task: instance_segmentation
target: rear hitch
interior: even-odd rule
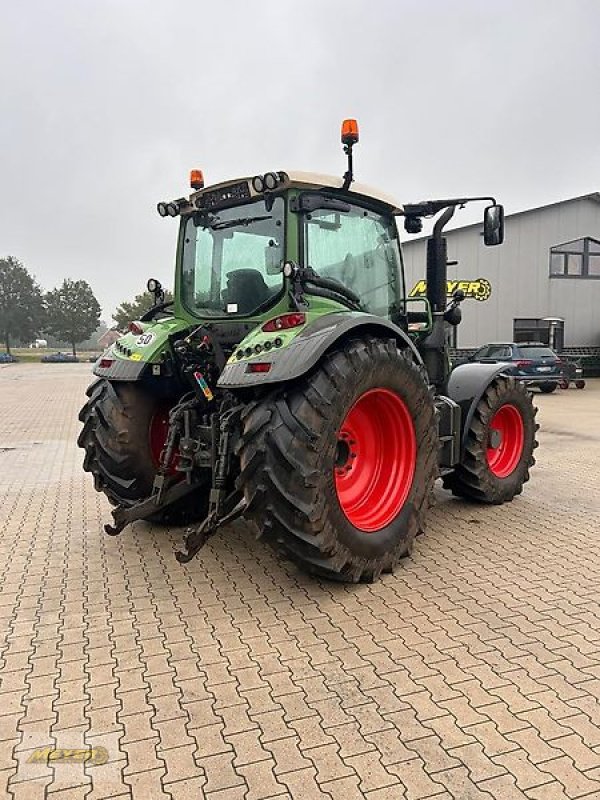
[[[120,506],[111,511],[115,525],[105,524],[104,531],[111,536],[115,536],[121,533],[127,525],[137,520],[148,518],[153,514],[178,500],[198,488],[198,484],[190,484],[183,482],[178,482],[161,492],[160,500],[157,494],[153,494],[144,500],[128,507]]]
[[[213,468],[213,480],[209,498],[209,508],[207,518],[198,527],[188,529],[185,541],[185,550],[176,552],[176,557],[179,563],[186,563],[190,561],[220,527],[236,519],[243,514],[246,507],[246,502],[241,492],[235,490],[228,494],[226,490],[227,480],[229,475],[231,458],[236,438],[234,432],[239,423],[242,406],[236,406],[224,414],[219,421],[219,435]]]
[[[221,527],[233,521],[243,515],[246,507],[246,501],[239,492],[235,491],[223,500],[220,514],[215,510],[211,510],[205,520],[195,528],[190,528],[186,531],[185,550],[177,551],[175,555],[178,563],[188,563],[217,531]]]

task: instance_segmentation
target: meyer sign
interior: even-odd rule
[[[466,298],[471,298],[480,301],[488,300],[492,292],[492,287],[489,281],[483,278],[479,278],[474,280],[447,280],[447,295],[452,296],[453,292],[459,289],[463,291]],[[424,297],[426,294],[427,284],[426,280],[419,280],[415,284],[409,294],[409,297]]]

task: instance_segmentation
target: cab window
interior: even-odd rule
[[[402,281],[402,267],[400,250],[393,218],[356,206],[350,206],[350,211],[315,210],[306,215],[304,225],[304,241],[305,265],[311,267],[322,277],[333,278],[354,291],[360,298],[362,307],[365,311],[384,317],[390,317],[398,307],[399,298],[404,296]]]

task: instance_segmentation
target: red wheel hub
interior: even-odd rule
[[[150,422],[149,435],[150,448],[154,465],[158,469],[162,452],[166,441],[169,427],[169,414],[170,408],[167,406],[161,406],[154,414]],[[175,467],[178,456],[177,451],[173,456],[168,470],[169,474],[175,474]]]
[[[358,529],[368,533],[378,531],[388,525],[400,512],[409,494],[414,476],[417,450],[414,426],[410,412],[401,398],[390,390],[380,388],[367,391],[354,404],[343,421],[338,433],[334,473],[335,485],[340,507],[350,522]]]
[[[519,410],[513,404],[505,404],[498,409],[490,421],[489,440],[486,456],[489,469],[498,479],[507,477],[515,470],[523,453],[525,437],[523,419]]]

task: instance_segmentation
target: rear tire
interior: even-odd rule
[[[248,503],[246,515],[258,526],[259,534],[277,551],[308,572],[334,580],[358,582],[375,580],[383,571],[390,571],[411,551],[415,536],[424,529],[424,520],[438,468],[438,438],[434,400],[423,369],[415,363],[409,350],[399,351],[395,342],[370,339],[349,341],[344,351],[328,353],[316,369],[294,386],[279,389],[265,399],[250,405],[242,417],[242,436],[238,450],[241,468],[238,484]],[[393,468],[384,457],[391,453]]]
[[[536,463],[532,453],[537,446],[536,435],[539,425],[534,421],[538,410],[533,405],[531,396],[522,384],[507,376],[499,376],[491,382],[477,406],[468,433],[462,461],[452,473],[444,477],[443,486],[455,495],[482,503],[499,504],[510,501],[522,492],[523,484],[529,480],[529,469]]]
[[[78,438],[78,445],[85,450],[83,469],[92,474],[96,490],[105,493],[112,505],[131,506],[150,495],[157,469],[151,445],[152,421],[161,410],[160,400],[136,384],[126,382],[112,383],[105,379],[99,379],[87,389],[88,400],[78,416],[84,426]],[[205,518],[208,506],[208,489],[187,496],[149,518],[153,521],[178,525],[182,525]]]
[[[585,380],[576,380],[575,383],[575,385],[577,389],[581,389],[585,388],[586,383]]]
[[[546,394],[553,393],[557,388],[557,384],[555,383],[544,383],[539,385],[539,388],[542,393]]]

